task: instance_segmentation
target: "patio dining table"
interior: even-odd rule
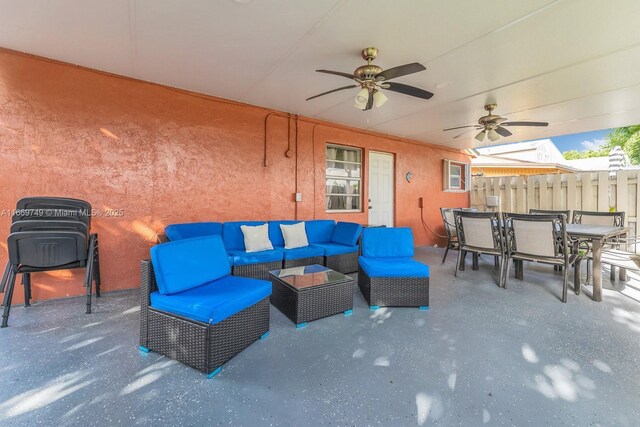
[[[590,242],[592,247],[593,269],[593,288],[592,299],[598,302],[602,302],[602,245],[605,240],[618,236],[626,235],[629,230],[625,227],[620,227],[584,224],[567,224],[566,228],[568,236],[574,239]],[[626,270],[621,268],[619,273],[621,280],[626,280]]]

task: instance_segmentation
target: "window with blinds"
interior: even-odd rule
[[[326,150],[326,212],[357,212],[361,211],[362,203],[362,150],[357,148],[328,144]]]

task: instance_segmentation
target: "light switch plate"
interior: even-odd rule
[[[295,201],[297,202],[301,202],[302,200],[302,193],[298,192],[296,193],[295,194]]]

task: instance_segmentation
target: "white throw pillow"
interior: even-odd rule
[[[285,249],[292,249],[310,246],[307,238],[305,224],[304,222],[300,222],[300,223],[288,225],[284,224],[280,224],[280,226],[283,236],[285,244]]]
[[[244,235],[245,248],[246,252],[256,252],[268,250],[272,250],[273,246],[269,238],[268,231],[268,224],[266,223],[259,226],[253,226],[241,225],[240,228]]]

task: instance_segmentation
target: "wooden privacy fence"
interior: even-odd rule
[[[625,226],[630,227],[630,235],[636,235],[640,198],[640,171],[631,170],[627,171],[618,171],[616,175],[610,177],[608,172],[587,172],[576,174],[560,174],[502,177],[472,177],[470,205],[481,211],[494,210],[505,212],[527,213],[531,209],[539,209],[607,211],[613,210],[625,212]],[[487,196],[499,196],[498,207],[487,207]]]

